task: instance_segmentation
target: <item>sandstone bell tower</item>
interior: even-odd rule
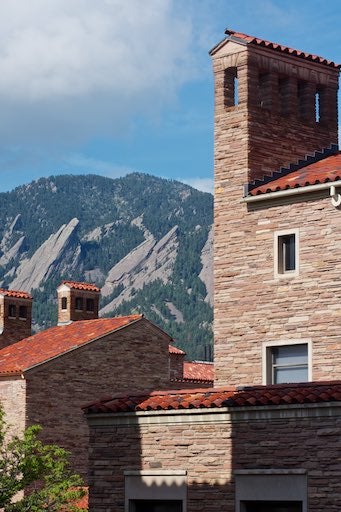
[[[341,269],[341,253],[334,250],[341,244],[341,213],[330,204],[328,189],[322,190],[316,188],[298,199],[273,197],[280,187],[275,187],[256,204],[248,203],[248,197],[259,185],[286,176],[285,189],[290,189],[294,172],[304,168],[309,175],[294,187],[304,187],[341,178],[334,172],[339,164],[337,100],[339,65],[323,58],[227,29],[225,39],[211,50],[215,82],[215,237],[214,244],[215,314],[215,353],[216,385],[276,383],[293,375],[293,381],[341,377],[341,339],[329,323],[341,319],[338,305],[341,299],[341,286],[337,277]],[[319,178],[314,181],[308,165],[315,165],[323,163]],[[333,298],[326,290],[333,281]],[[331,312],[327,322],[321,311]],[[339,366],[332,362],[339,359]]]

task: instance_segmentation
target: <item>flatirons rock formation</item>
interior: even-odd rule
[[[7,193],[0,194],[0,286],[26,290],[32,293],[35,299],[33,314],[37,328],[55,323],[55,290],[61,279],[74,279],[94,282],[102,288],[101,315],[109,316],[141,311],[176,338],[179,346],[187,351],[190,357],[202,359],[206,346],[212,342],[211,324],[212,320],[212,223],[213,205],[212,196],[198,191],[184,184],[141,174],[134,174],[115,180],[98,176],[54,176],[36,181]]]

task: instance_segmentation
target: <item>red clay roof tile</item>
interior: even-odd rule
[[[266,194],[266,193],[295,188],[311,185],[330,182],[341,180],[341,151],[340,153],[335,154],[306,166],[301,169],[292,172],[267,183],[254,188],[250,193],[252,195]]]
[[[337,68],[340,68],[340,64],[337,64],[322,57],[295,49],[276,43],[272,42],[239,32],[228,29],[226,29],[225,33],[229,38],[233,39],[235,38],[243,41],[248,44],[252,44],[272,49],[273,50],[292,55],[322,64]]]
[[[80,282],[65,280],[63,280],[62,283],[68,286],[73,289],[89,291],[100,292],[100,288],[93,284],[84,282]]]
[[[170,354],[179,355],[183,355],[187,354],[185,352],[178,348],[173,345],[169,345],[169,352]]]
[[[230,407],[253,407],[260,406],[306,404],[329,402],[341,402],[341,381],[331,381],[329,382],[316,382],[297,384],[287,384],[268,386],[257,386],[241,388],[203,389],[161,391],[131,396],[120,395],[104,399],[98,402],[82,407],[87,414],[167,410],[189,409],[193,408],[200,409]]]
[[[23,291],[9,290],[1,288],[0,289],[0,294],[10,297],[20,298],[27,299],[32,299],[32,296],[27,292]]]
[[[189,362],[184,361],[184,369],[183,376],[184,380],[202,381],[209,382],[213,383],[214,377],[214,367],[213,363],[209,362],[195,362],[197,361]]]
[[[66,325],[53,327],[22,340],[0,350],[0,374],[19,373],[28,369],[72,350],[87,343],[99,338],[141,319],[143,315],[130,315],[130,316],[79,321]]]

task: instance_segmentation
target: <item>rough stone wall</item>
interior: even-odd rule
[[[168,350],[169,338],[151,325],[147,320],[142,319],[136,323],[110,335],[42,365],[26,373],[27,387],[27,400],[26,404],[28,424],[38,423],[43,426],[43,441],[59,444],[72,452],[74,468],[85,477],[87,472],[88,428],[80,407],[105,395],[128,392],[132,395],[135,390],[154,389],[166,389],[169,383],[169,373]]]
[[[31,335],[32,304],[32,300],[9,297],[5,296],[0,301],[0,349],[12,344]],[[16,313],[15,317],[9,317],[9,304],[16,306]],[[26,309],[26,318],[19,318],[19,310],[20,306],[24,306]]]
[[[257,48],[253,49],[230,42],[213,55],[215,81],[215,223],[214,246],[214,317],[216,385],[250,384],[262,382],[262,342],[275,342],[302,339],[311,341],[313,361],[312,376],[313,380],[341,378],[341,353],[340,334],[337,327],[340,317],[341,284],[338,278],[341,268],[339,253],[341,244],[340,211],[332,207],[326,193],[323,197],[272,206],[268,204],[260,209],[249,208],[242,201],[244,183],[270,169],[274,170],[313,150],[337,141],[336,86],[337,72],[330,68]],[[301,78],[328,85],[328,108],[325,117],[327,123],[316,123],[314,118],[299,122],[293,113],[284,116],[278,115],[273,85],[281,72],[291,75],[298,74]],[[300,272],[296,278],[274,278],[274,231],[299,228],[300,254],[299,258]],[[224,103],[224,70],[230,67],[238,67],[238,106],[226,107]],[[267,93],[273,103],[271,112],[259,106],[257,81],[260,68],[269,72]],[[273,73],[278,75],[274,81]],[[309,97],[311,101],[311,83]]]
[[[223,270],[216,278],[216,292],[219,298],[223,297],[223,304],[217,303],[215,326],[215,385],[232,384],[258,384],[262,382],[262,342],[287,342],[293,340],[312,343],[312,380],[341,379],[341,336],[339,328],[340,316],[341,283],[339,277],[341,270],[340,248],[341,244],[340,211],[332,206],[329,198],[317,198],[290,204],[279,204],[254,210],[243,204],[239,204],[239,216],[235,218],[237,207],[230,211],[225,209],[225,224],[233,223],[234,231],[219,236],[225,240],[225,251],[220,257],[216,267]],[[276,231],[299,229],[299,272],[297,276],[284,275],[276,278],[274,270],[274,239]]]
[[[13,377],[9,376],[5,377],[0,377],[0,404],[4,411],[5,415],[5,421],[10,428],[10,432],[16,435],[20,435],[24,431],[25,427],[26,399],[25,401],[26,393],[26,381],[20,376]]]
[[[328,414],[315,417],[298,417],[305,412],[303,406],[298,413],[281,418],[270,413],[265,417],[255,411],[243,419],[233,419],[228,413],[215,410],[210,416],[204,413],[189,416],[185,413],[175,416],[160,415],[159,425],[152,416],[147,424],[140,419],[140,426],[131,424],[101,425],[92,425],[90,429],[90,512],[124,511],[124,470],[172,471],[187,470],[187,512],[212,511],[235,512],[233,470],[258,469],[306,470],[308,479],[308,492],[309,510],[339,512],[341,500],[341,470],[336,454],[341,451],[340,416],[328,418]]]
[[[220,512],[224,510],[233,512],[233,496],[230,483],[231,447],[231,425],[225,424],[222,430],[221,425],[209,424],[198,424],[194,422],[186,425],[156,424],[139,426],[127,425],[90,428],[90,469],[89,473],[90,489],[89,512],[105,512],[109,511],[124,512],[124,470],[130,470],[187,470],[187,512],[202,511]]]
[[[302,59],[256,47],[251,45],[248,50],[248,70],[247,74],[248,88],[249,172],[249,181],[257,178],[261,178],[267,173],[279,170],[283,166],[293,163],[309,154],[338,143],[337,95],[339,70],[327,66]],[[315,109],[315,93],[321,90],[320,101],[320,122],[316,122]],[[265,78],[265,82],[263,97],[263,107],[260,106],[259,74]],[[299,85],[303,84],[302,97],[299,101]],[[280,79],[284,82],[282,96],[280,92]]]

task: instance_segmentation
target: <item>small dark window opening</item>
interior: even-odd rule
[[[241,511],[244,512],[302,512],[302,502],[292,501],[242,501],[241,504]]]
[[[14,318],[16,317],[16,305],[14,304],[9,304],[8,311],[8,316]]]
[[[260,107],[264,109],[271,109],[272,104],[271,95],[271,83],[270,81],[271,77],[269,73],[259,73],[258,80],[259,103]]]
[[[82,310],[83,308],[83,299],[80,297],[76,297],[75,302],[75,309],[78,310]]]
[[[287,234],[289,235],[278,236],[278,272],[283,273],[293,271],[296,269],[296,245],[295,234]]]
[[[183,512],[182,501],[178,500],[129,500],[129,512]]]
[[[297,92],[298,104],[299,116],[302,118],[307,117],[308,114],[307,109],[308,108],[307,101],[307,82],[303,81],[299,81],[297,85]]]
[[[289,94],[289,79],[286,77],[284,77],[279,79],[278,85],[279,105],[279,109],[280,115],[287,115],[289,112],[290,101]]]
[[[26,319],[27,317],[27,306],[22,305],[20,306],[19,307],[19,318]]]
[[[89,312],[93,312],[94,310],[94,299],[90,298],[87,298],[86,301],[86,310]]]
[[[61,302],[61,308],[62,310],[66,310],[67,308],[67,299],[66,297],[62,297]]]
[[[226,108],[229,107],[237,106],[239,102],[238,80],[237,67],[232,67],[234,68],[229,68],[225,69],[224,76],[224,105]]]

